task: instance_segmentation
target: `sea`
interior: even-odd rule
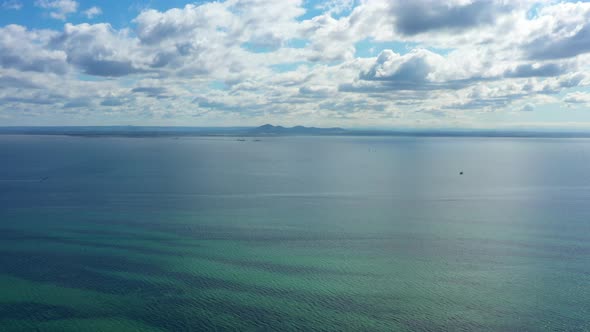
[[[0,331],[519,331],[590,331],[590,138],[373,137],[221,137],[97,137],[2,135],[0,139]]]

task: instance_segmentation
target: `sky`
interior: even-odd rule
[[[210,1],[146,0],[91,1],[87,0],[0,0],[0,126],[25,125],[148,125],[171,126],[252,126],[268,123],[284,125],[333,126],[352,128],[459,128],[590,129],[590,2],[510,0],[229,0]]]

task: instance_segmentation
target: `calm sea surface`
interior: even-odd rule
[[[0,331],[198,331],[207,330],[296,331],[579,331],[590,330],[590,139],[578,139],[285,137],[240,141],[231,138],[99,138],[24,136],[0,136]]]

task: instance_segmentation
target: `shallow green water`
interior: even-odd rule
[[[219,330],[429,331],[446,330],[522,331],[590,330],[590,140],[371,138],[324,137],[277,138],[240,142],[233,139],[99,138],[2,136],[0,142],[0,331],[184,331]]]

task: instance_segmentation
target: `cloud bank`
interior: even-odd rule
[[[565,122],[571,122],[568,111],[574,104],[579,109],[588,104],[590,52],[590,3],[483,0],[356,1],[248,0],[230,0],[193,4],[162,10],[144,8],[123,27],[114,27],[108,10],[94,6],[80,9],[78,2],[71,0],[36,0],[33,5],[45,11],[47,18],[65,21],[61,29],[50,28],[42,29],[12,23],[0,28],[0,118],[7,123],[22,124],[65,121],[72,111],[79,111],[79,124],[112,123],[207,125],[251,125],[267,122],[288,124],[397,127],[463,127],[508,125],[525,121],[545,123],[550,112],[557,112]],[[4,10],[19,10],[23,5],[17,1],[3,1]],[[89,20],[102,19],[99,23],[67,22],[73,16]]]

